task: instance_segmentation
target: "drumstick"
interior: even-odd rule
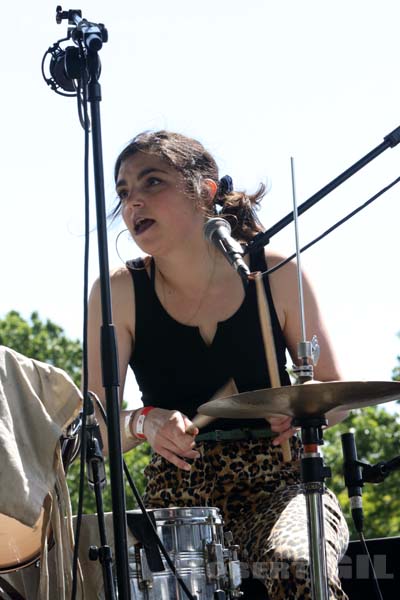
[[[281,387],[281,383],[277,363],[274,338],[273,337],[269,306],[266,297],[262,274],[261,272],[256,272],[249,275],[255,280],[260,321],[269,374],[271,386],[272,388]],[[284,462],[290,462],[292,457],[289,442],[287,439],[281,445]]]
[[[204,427],[216,419],[216,417],[208,416],[197,413],[192,419],[192,425],[185,431],[190,435],[194,435],[194,431],[195,427],[200,429]],[[227,383],[216,392],[210,399],[210,401],[218,398],[222,398],[232,396],[238,394],[238,390],[235,383],[233,379],[229,379]]]
[[[215,420],[215,417],[208,416],[197,413],[194,417],[193,416],[192,423],[193,425],[189,427],[186,431],[186,432],[193,436],[193,432],[194,428],[196,428],[201,429],[210,423]]]

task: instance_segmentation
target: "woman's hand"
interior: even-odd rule
[[[178,411],[172,411],[159,408],[155,408],[146,415],[143,431],[146,438],[155,451],[177,467],[186,470],[191,470],[191,465],[181,458],[197,459],[200,455],[197,451],[193,449],[195,445],[195,436],[200,432],[186,416]],[[186,433],[189,428],[191,433]]]
[[[285,441],[289,439],[296,433],[297,429],[292,426],[292,417],[289,416],[275,417],[272,416],[267,419],[271,426],[271,430],[279,434],[279,435],[272,440],[272,444],[275,446],[282,444]]]

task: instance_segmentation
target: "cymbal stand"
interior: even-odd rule
[[[325,491],[324,478],[330,475],[330,470],[324,466],[322,457],[318,451],[318,446],[323,444],[322,433],[322,427],[328,423],[323,415],[319,417],[303,417],[293,419],[292,424],[301,428],[301,435],[304,449],[304,453],[301,462],[301,479],[306,502],[309,548],[309,558],[312,595],[315,600],[328,600],[327,566],[322,495]],[[304,383],[313,379],[313,369],[319,358],[319,345],[315,335],[311,342],[306,340],[306,334],[300,252],[298,229],[298,216],[295,185],[294,160],[291,156],[292,193],[293,197],[293,212],[295,231],[298,287],[300,312],[301,340],[298,344],[298,357],[301,365],[292,367],[299,382]]]
[[[328,424],[324,416],[315,417],[299,417],[293,419],[293,425],[301,428],[301,437],[304,448],[304,452],[301,462],[301,479],[306,501],[309,547],[309,556],[312,598],[316,600],[329,600],[328,586],[325,535],[324,528],[323,505],[322,498],[325,491],[324,479],[331,476],[330,468],[324,465],[322,457],[318,451],[318,446],[323,444],[322,433],[322,428]]]

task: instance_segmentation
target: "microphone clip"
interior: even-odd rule
[[[87,404],[88,408],[85,428],[86,457],[87,471],[87,476],[89,488],[93,490],[97,484],[102,490],[106,485],[107,481],[106,476],[104,459],[102,449],[104,448],[99,425],[95,415],[93,401],[89,392],[87,399]]]
[[[361,461],[357,461],[358,465],[362,468],[362,484],[365,483],[382,483],[390,474],[393,471],[400,469],[400,455],[388,461],[381,461],[373,465]]]
[[[102,47],[102,45],[108,41],[108,32],[103,23],[96,24],[88,21],[82,17],[82,11],[74,9],[66,11],[63,11],[61,6],[57,6],[56,11],[56,20],[57,24],[61,24],[63,20],[67,20],[69,25],[75,26],[68,29],[68,37],[71,37],[74,42],[82,41],[83,44],[88,51],[98,52]]]

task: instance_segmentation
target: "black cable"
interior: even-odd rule
[[[382,195],[392,187],[400,182],[400,177],[398,177],[385,187],[383,188],[368,200],[357,208],[355,209],[312,241],[300,249],[300,253],[310,248],[316,243],[321,240],[340,226],[356,214],[365,208],[375,200]],[[273,267],[262,273],[263,276],[269,275],[284,266],[294,258],[296,257],[296,253],[293,253],[291,256],[282,261],[277,265]]]
[[[79,120],[82,127],[85,131],[90,132],[90,121],[87,108],[87,101],[86,94],[83,90],[79,80],[78,86],[76,87],[77,99],[77,105]]]
[[[181,577],[178,572],[159,536],[153,522],[150,518],[142,499],[132,478],[125,460],[123,460],[123,464],[124,472],[127,478],[131,490],[135,497],[140,508],[152,530],[158,545],[168,565],[179,584],[190,600],[195,600],[190,591]],[[107,416],[104,408],[97,396],[94,393],[93,396],[100,411],[100,413],[106,426],[107,426]]]
[[[373,578],[373,582],[376,596],[377,600],[383,600],[383,598],[379,585],[377,577],[371,557],[364,537],[363,532],[359,532],[359,538],[363,549],[365,554],[368,558],[368,561],[372,572]]]
[[[85,234],[84,257],[84,279],[83,302],[83,355],[82,378],[82,385],[84,404],[84,408],[82,416],[81,436],[79,485],[78,498],[78,505],[75,532],[75,541],[73,559],[73,563],[72,600],[75,600],[77,591],[77,580],[79,549],[80,535],[82,521],[83,505],[85,486],[86,444],[86,416],[87,412],[85,404],[88,396],[88,375],[87,342],[88,298],[88,275],[89,253],[89,243],[90,239],[89,230],[89,135],[87,97],[87,83],[85,73],[80,85],[82,93],[82,100],[84,132],[84,165],[85,213]],[[78,97],[80,97],[80,92],[78,89]]]

